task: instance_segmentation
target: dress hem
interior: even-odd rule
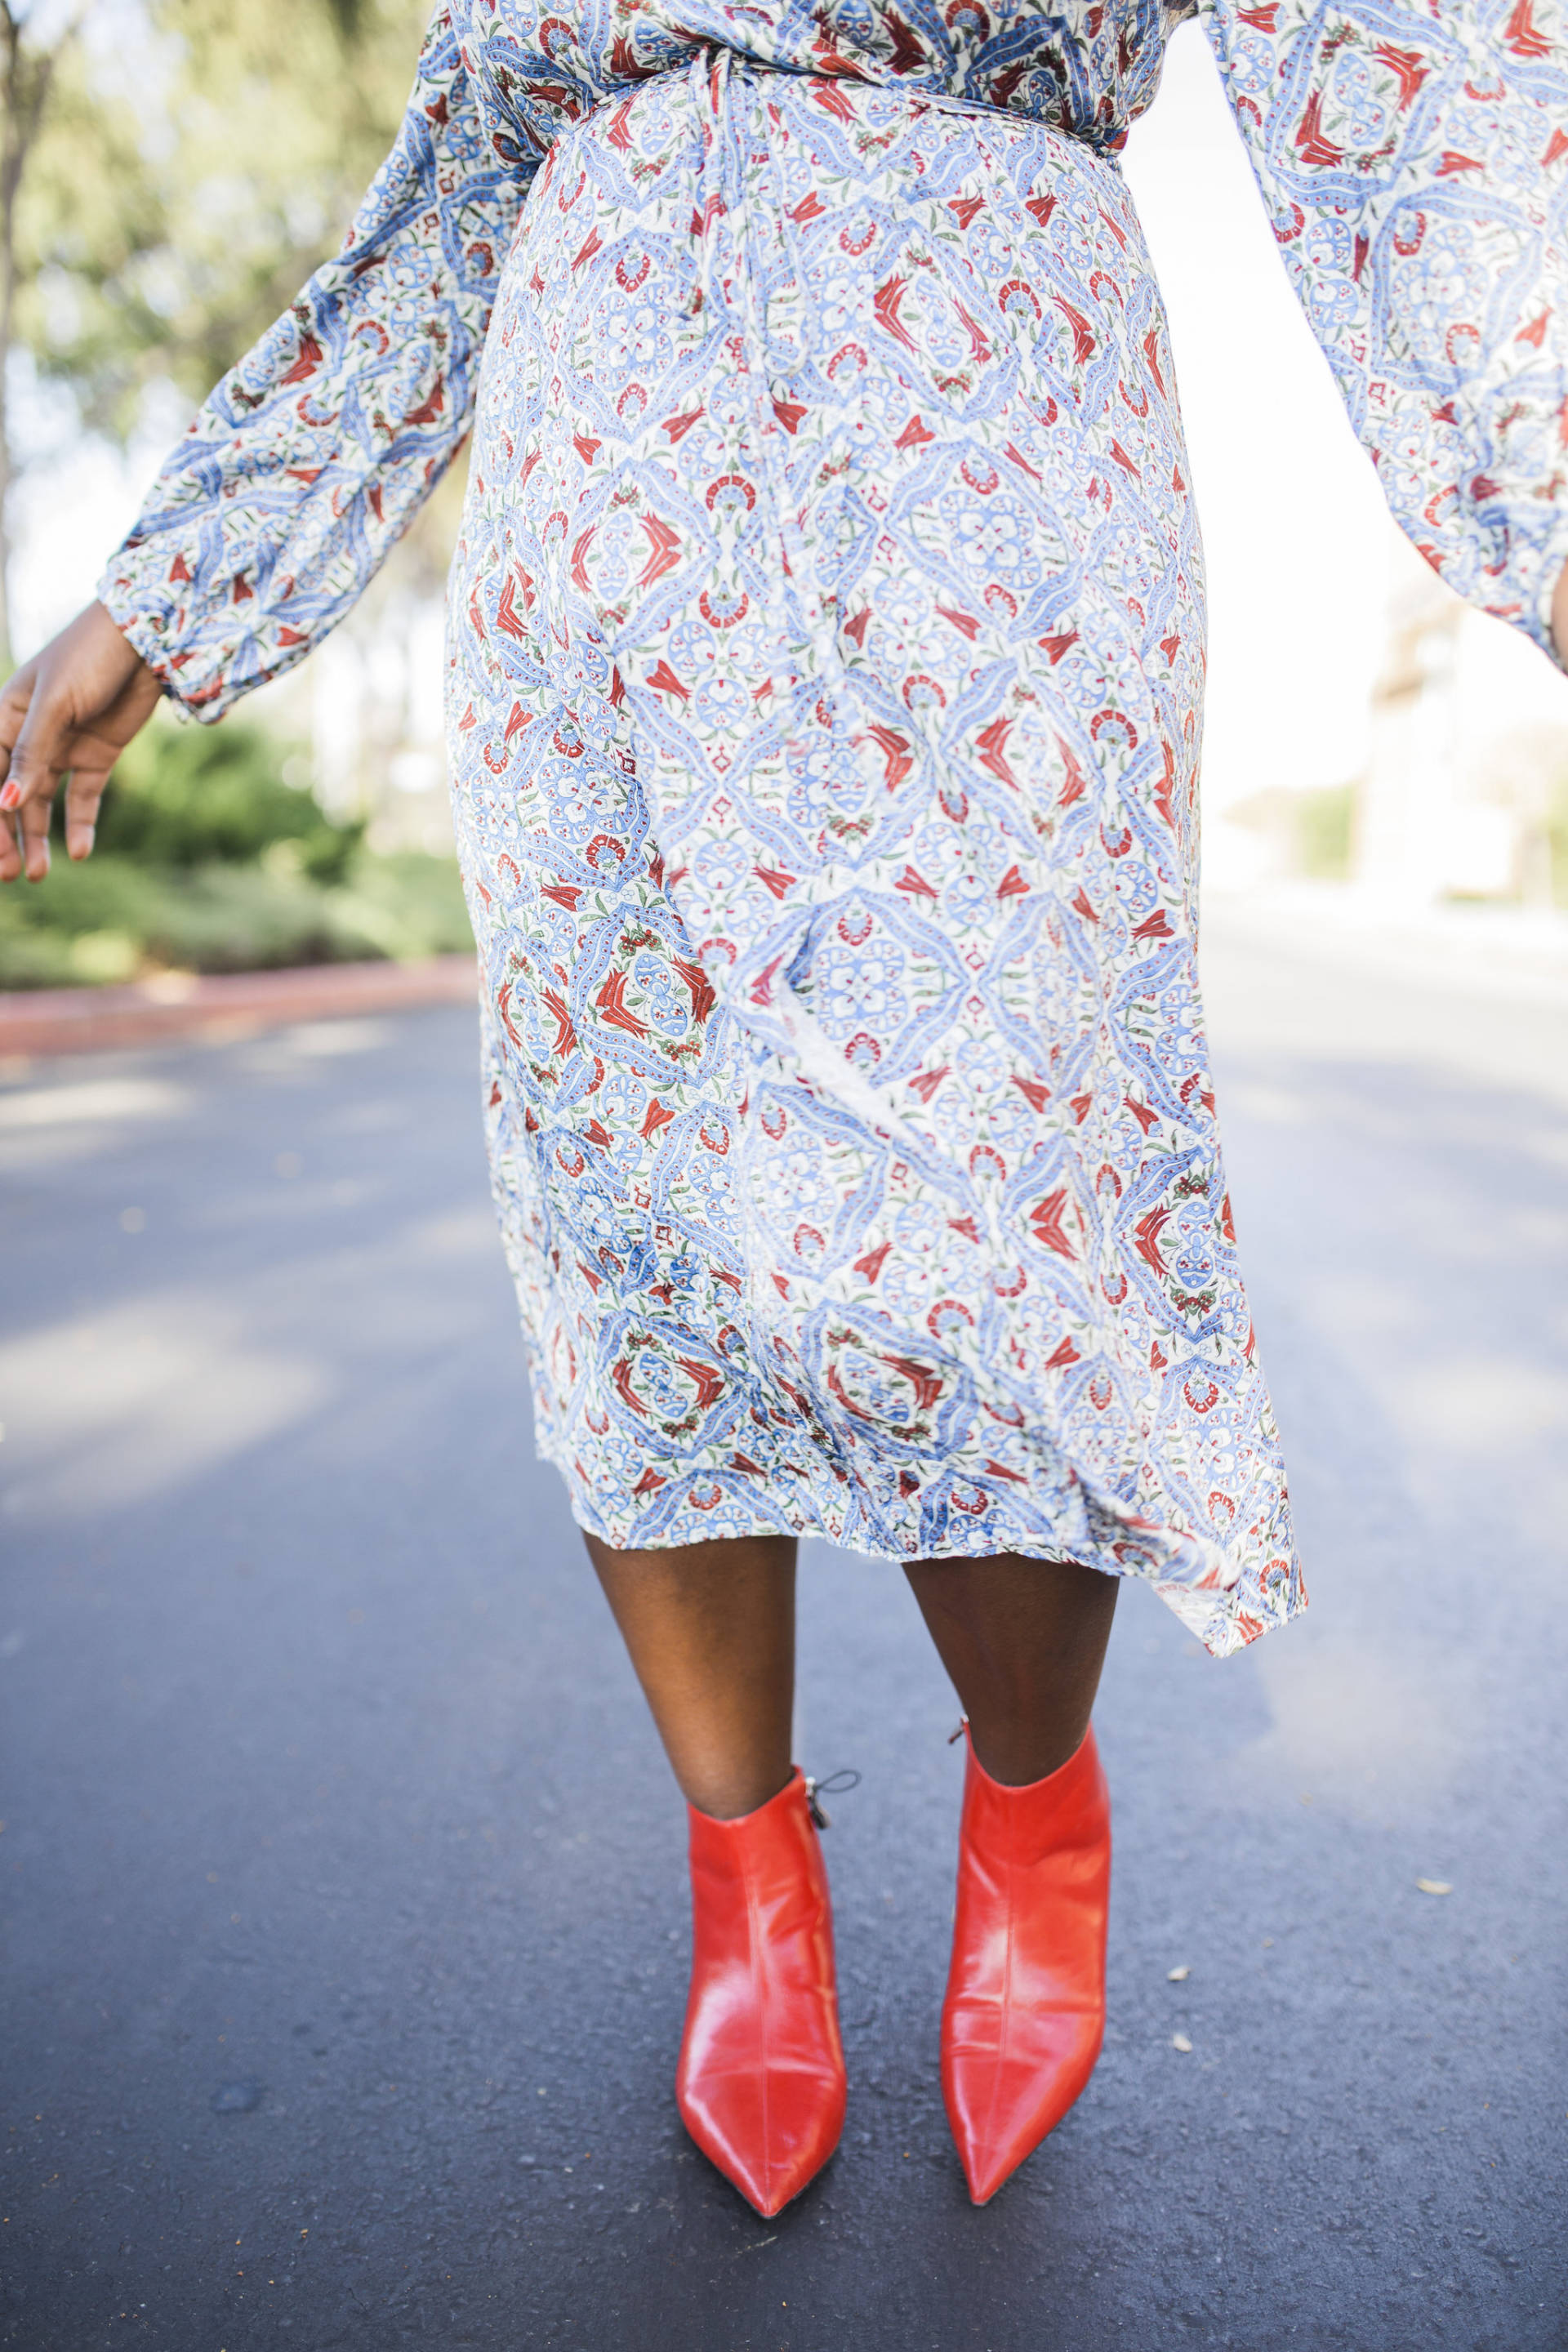
[[[1293,1559],[1285,1593],[1265,1604],[1259,1592],[1244,1591],[1240,1579],[1215,1601],[1215,1594],[1123,1563],[1082,1556],[1082,1549],[1104,1550],[1095,1545],[1067,1552],[1036,1553],[1020,1545],[993,1540],[968,1545],[942,1541],[904,1553],[875,1549],[855,1539],[852,1530],[826,1526],[820,1514],[778,1511],[770,1517],[759,1511],[752,1524],[738,1526],[727,1518],[720,1540],[745,1540],[763,1535],[822,1540],[858,1559],[900,1567],[912,1562],[1016,1556],[1048,1564],[1079,1564],[1109,1576],[1152,1585],[1160,1599],[1215,1658],[1226,1658],[1299,1616],[1309,1604],[1298,1563]],[[565,1465],[542,1436],[535,1434],[535,1458],[557,1471],[565,1486],[574,1521],[579,1529],[618,1550],[670,1550],[702,1538],[700,1529],[651,1544],[637,1542],[637,1520],[621,1515],[613,1519],[593,1507],[588,1488],[574,1466]]]

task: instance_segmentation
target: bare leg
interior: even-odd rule
[[[1109,1639],[1120,1580],[1078,1564],[1052,1564],[1012,1554],[988,1559],[935,1560],[909,1564],[906,1571],[927,1625],[968,1717],[976,1756],[991,1777],[1007,1785],[1023,1786],[1056,1770],[1073,1755],[1085,1736]]]
[[[796,1543],[787,1538],[750,1538],[701,1543],[664,1550],[617,1551],[587,1535],[584,1540],[645,1694],[676,1778],[689,1804],[721,1820],[737,1819],[777,1795],[791,1776]]]

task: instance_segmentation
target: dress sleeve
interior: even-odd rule
[[[1568,552],[1568,14],[1557,0],[1204,0],[1199,8],[1296,289],[1397,520],[1426,558],[1465,598],[1516,625],[1550,653],[1552,593]]]
[[[317,271],[296,301],[216,389],[166,462],[137,522],[100,582],[99,598],[176,701],[205,720],[220,718],[239,696],[291,667],[348,612],[464,441],[473,407],[479,357],[497,281],[536,157],[485,136],[473,83],[444,6],[427,34],[403,128],[334,259]]]

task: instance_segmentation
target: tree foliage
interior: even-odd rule
[[[209,863],[250,864],[280,842],[293,844],[301,869],[315,881],[336,884],[345,877],[365,829],[362,822],[336,823],[325,816],[310,790],[279,774],[279,746],[265,730],[237,719],[218,730],[194,729],[163,718],[153,725],[121,755],[96,833],[98,849],[166,869],[186,869]]]
[[[405,102],[426,10],[425,0],[268,0],[265,6],[235,6],[232,0],[148,0],[143,36],[129,58],[109,48],[90,16],[57,72],[51,101],[19,194],[16,225],[18,296],[15,331],[42,371],[69,383],[88,425],[121,436],[132,427],[143,387],[165,378],[198,399],[285,307],[317,264],[337,247],[347,221],[393,139]]]

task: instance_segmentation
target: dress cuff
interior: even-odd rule
[[[225,716],[237,697],[220,670],[182,650],[179,637],[184,612],[139,576],[135,551],[120,550],[97,583],[95,596],[135,651],[156,676],[164,694],[184,714],[209,725]]]

